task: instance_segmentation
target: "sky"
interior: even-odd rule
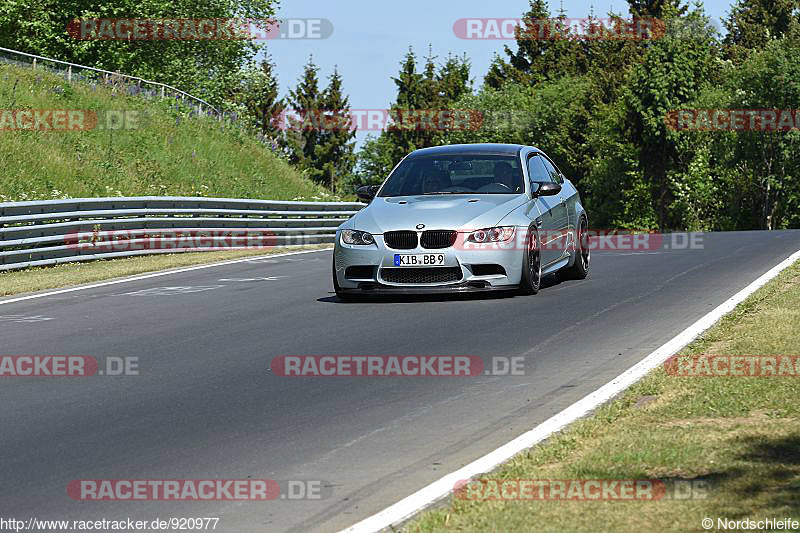
[[[465,53],[472,63],[473,88],[479,87],[495,53],[503,54],[503,44],[509,44],[515,50],[514,40],[460,40],[453,31],[453,23],[460,18],[520,18],[529,8],[527,0],[281,0],[277,18],[327,19],[332,26],[332,34],[324,39],[274,39],[267,42],[267,50],[276,64],[276,71],[283,95],[297,84],[310,55],[318,66],[322,86],[326,86],[328,77],[336,66],[342,76],[345,94],[349,95],[351,109],[387,109],[396,97],[396,88],[390,77],[396,76],[405,53],[411,45],[419,59],[427,55],[429,43],[439,63],[450,53],[460,56]],[[591,4],[596,17],[602,17],[610,11],[627,15],[628,5],[625,0],[596,0],[592,4],[578,0],[562,0],[568,17],[581,18],[588,16]],[[705,0],[705,12],[721,27],[720,20],[728,14],[732,0]],[[560,8],[560,1],[550,0],[550,6],[554,13]],[[364,140],[365,132],[358,134],[358,141]]]

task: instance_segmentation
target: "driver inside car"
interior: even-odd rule
[[[422,183],[422,187],[423,193],[443,192],[447,188],[453,186],[447,172],[439,169],[429,169],[424,172]]]
[[[499,183],[506,186],[511,191],[518,192],[519,187],[514,175],[514,171],[512,167],[509,163],[503,161],[495,163],[493,171],[495,183]]]

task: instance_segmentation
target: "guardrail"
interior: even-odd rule
[[[183,197],[109,197],[0,203],[0,271],[70,262],[158,253],[259,248],[274,246],[327,243],[333,242],[336,227],[356,213],[365,204],[344,202],[312,202]]]

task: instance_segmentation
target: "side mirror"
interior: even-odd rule
[[[534,197],[545,196],[552,196],[560,193],[562,188],[560,184],[552,182],[541,182],[538,189],[532,193]]]
[[[374,185],[365,185],[359,187],[356,191],[357,197],[361,200],[367,202],[371,202],[375,196],[380,186]]]

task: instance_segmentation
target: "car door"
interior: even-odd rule
[[[540,233],[541,259],[543,268],[556,261],[563,256],[563,250],[559,250],[559,234],[563,217],[561,213],[561,200],[560,195],[536,197],[535,201],[540,215],[536,219],[536,224]],[[527,160],[528,172],[534,194],[539,184],[554,181],[544,164],[542,157],[533,153]]]
[[[546,155],[542,154],[540,157],[548,173],[553,181],[562,185],[562,189],[560,193],[550,198],[558,199],[559,205],[555,210],[555,214],[557,230],[561,232],[561,237],[558,243],[559,250],[563,251],[563,255],[567,255],[571,244],[570,240],[572,227],[576,221],[572,220],[569,214],[568,202],[570,193],[568,189],[572,186],[567,186],[561,173],[549,159]]]

